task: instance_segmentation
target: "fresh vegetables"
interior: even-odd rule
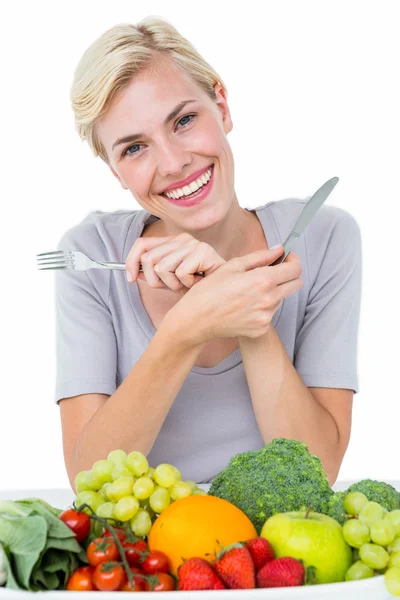
[[[4,586],[7,580],[7,576],[6,561],[5,551],[1,543],[0,544],[0,586]]]
[[[60,590],[65,589],[68,579],[75,569],[82,563],[88,563],[82,548],[76,540],[73,531],[57,517],[62,511],[52,507],[42,500],[35,498],[17,501],[0,501],[0,543],[5,550],[2,555],[7,576],[6,587],[16,589],[23,589],[31,591],[50,590]]]
[[[354,514],[358,514],[359,510],[356,503],[353,510],[344,506],[344,499],[351,493],[357,492],[364,495],[370,501],[378,503],[388,511],[392,511],[400,508],[400,493],[394,487],[387,483],[369,479],[365,479],[351,485],[347,490],[336,493],[330,498],[327,513],[325,513],[334,518],[342,524]]]
[[[250,519],[259,533],[266,520],[273,514],[298,510],[312,505],[315,512],[327,512],[329,499],[334,493],[330,487],[326,474],[319,458],[309,453],[305,443],[284,438],[276,438],[260,450],[250,451],[238,454],[230,460],[227,467],[215,476],[208,494],[227,500],[242,510]]]

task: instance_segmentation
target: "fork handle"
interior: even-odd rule
[[[105,268],[115,270],[126,270],[126,266],[125,263],[111,262],[100,262],[99,260],[99,264],[100,264]],[[197,275],[204,276],[204,272],[199,272],[195,274]],[[143,272],[143,270],[140,265],[139,270],[139,272]]]

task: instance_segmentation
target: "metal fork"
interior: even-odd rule
[[[37,254],[37,265],[40,270],[50,270],[71,269],[83,271],[90,269],[126,270],[126,264],[124,263],[95,261],[82,252],[75,250],[58,250],[60,251],[55,251]],[[139,272],[144,272],[140,263]],[[196,275],[202,275],[205,273],[201,272]]]

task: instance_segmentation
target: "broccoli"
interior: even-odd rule
[[[231,458],[226,468],[219,472],[212,481],[208,494],[225,499],[238,507],[249,517],[259,534],[266,520],[275,513],[299,510],[312,505],[314,511],[323,513],[327,511],[329,499],[334,493],[330,487],[326,474],[319,458],[309,453],[306,443],[284,438],[276,438],[262,449],[249,451],[238,454]]]
[[[329,502],[328,511],[328,515],[335,519],[341,524],[349,519],[343,516],[346,512],[343,505],[344,499],[349,492],[360,492],[364,494],[369,501],[375,501],[389,511],[400,509],[400,493],[394,487],[387,483],[369,479],[365,479],[351,485],[346,491],[336,492]]]

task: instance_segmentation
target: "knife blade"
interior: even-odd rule
[[[339,177],[334,177],[322,185],[308,201],[304,207],[294,227],[283,244],[284,250],[283,254],[269,266],[273,266],[282,263],[295,245],[298,239],[307,227],[318,210],[320,208],[339,181]]]

